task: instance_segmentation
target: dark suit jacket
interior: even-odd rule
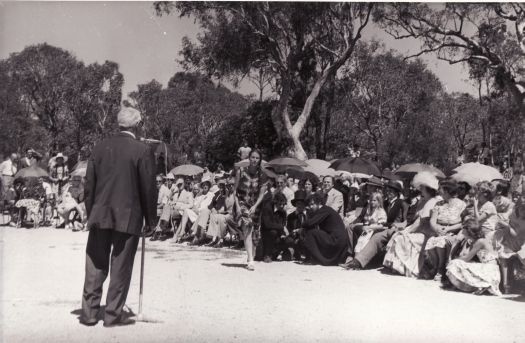
[[[400,223],[404,221],[405,221],[404,215],[405,207],[407,206],[405,202],[401,199],[397,198],[394,202],[391,207],[390,204],[386,203],[385,209],[387,213],[387,226],[389,226],[394,223]]]
[[[274,211],[274,207],[272,202],[270,199],[269,201],[263,202],[263,206],[261,212],[261,231],[269,231],[274,230],[279,231],[283,231],[286,224],[286,212],[282,210]]]
[[[88,216],[88,228],[110,229],[129,234],[140,235],[144,218],[147,225],[154,226],[156,218],[157,189],[155,182],[155,160],[153,151],[148,145],[137,140],[125,133],[120,133],[102,141],[96,145],[88,162],[86,177],[85,194],[85,203]]]
[[[302,224],[301,226],[300,224],[298,212],[294,211],[287,216],[287,229],[288,229],[290,233],[294,230],[296,229],[303,228]],[[306,213],[304,213],[304,219],[303,224],[306,220]]]

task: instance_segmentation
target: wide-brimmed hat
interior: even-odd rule
[[[379,187],[383,187],[383,182],[378,178],[374,176],[370,177],[365,183],[366,186],[370,185],[371,186]]]
[[[165,178],[167,180],[175,180],[175,176],[171,173],[168,173]]]
[[[391,188],[401,193],[403,191],[403,187],[400,182],[393,180],[389,180],[385,185],[386,187]]]
[[[55,159],[61,158],[65,159],[65,157],[61,152],[59,153],[55,156]]]
[[[307,195],[306,192],[307,191],[299,190],[294,193],[294,198],[295,199],[291,200],[291,203],[294,207],[298,201],[301,201],[306,202]]]
[[[203,177],[200,183],[200,185],[201,185],[206,182],[210,184],[210,186],[212,182],[210,181],[212,181],[210,177],[206,176],[204,177]]]
[[[418,172],[414,177],[412,183],[414,187],[418,188],[421,186],[425,186],[435,190],[438,190],[439,186],[439,181],[435,175],[430,172],[426,171],[421,171],[423,172]]]

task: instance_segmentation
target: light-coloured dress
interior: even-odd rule
[[[383,263],[384,266],[390,269],[408,277],[418,277],[423,263],[421,253],[428,238],[435,235],[429,227],[429,224],[420,223],[419,227],[414,232],[410,233],[403,231],[396,233],[389,242],[386,247],[387,251]],[[422,219],[429,219],[431,211],[441,199],[440,197],[435,197],[428,200],[416,214],[416,218]]]
[[[460,290],[466,292],[482,292],[486,290],[495,295],[502,295],[499,289],[500,279],[500,272],[497,260],[497,256],[496,252],[490,252],[484,249],[480,249],[476,255],[480,262],[466,262],[460,259],[452,259],[447,266],[447,275],[451,283]],[[469,248],[465,248],[460,254],[461,258],[469,253]]]
[[[437,211],[437,223],[440,225],[452,225],[456,224],[461,223],[461,213],[465,210],[466,206],[465,202],[457,198],[452,198],[447,202],[438,203],[435,207],[433,211]],[[424,250],[430,250],[436,248],[444,248],[453,244],[457,241],[457,234],[448,234],[429,238]]]
[[[385,225],[387,221],[387,216],[386,211],[382,208],[375,208],[370,215],[367,210],[367,212],[364,216],[365,225]],[[370,240],[374,233],[374,230],[363,230],[363,231],[356,244],[354,251],[356,253],[360,252],[366,245]]]

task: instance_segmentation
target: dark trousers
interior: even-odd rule
[[[278,255],[282,249],[281,235],[283,234],[283,230],[265,230],[261,231],[263,247],[263,256],[268,256],[273,258],[278,256]]]
[[[120,317],[126,300],[130,284],[135,254],[137,250],[139,240],[139,236],[132,235],[107,229],[91,229],[89,233],[86,251],[85,279],[82,302],[82,313],[84,318],[89,321],[96,319],[100,306],[103,288],[103,284],[106,279],[111,266],[110,282],[108,292],[106,298],[106,304],[104,322],[110,324]]]
[[[358,239],[361,234],[362,234],[363,230],[363,225],[354,225],[346,228],[348,234],[349,240],[348,255],[353,256],[354,254],[354,249]]]

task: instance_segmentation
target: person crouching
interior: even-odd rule
[[[277,248],[281,245],[281,237],[288,236],[289,233],[286,227],[286,221],[287,217],[285,208],[288,202],[286,196],[282,193],[278,192],[273,195],[272,200],[267,200],[262,209],[261,214],[261,232],[263,244],[263,248],[264,262],[269,263],[281,252]]]

